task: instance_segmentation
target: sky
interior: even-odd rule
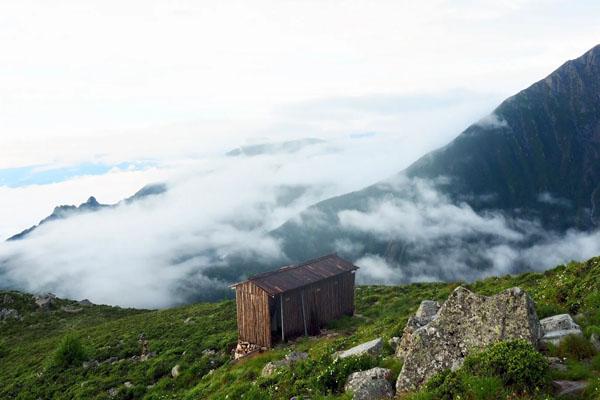
[[[151,182],[168,182],[173,191],[166,200],[171,206],[150,204],[165,211],[155,224],[187,219],[146,240],[159,243],[161,235],[178,236],[183,232],[225,248],[244,241],[242,237],[225,239],[203,236],[234,216],[233,210],[252,210],[242,218],[262,232],[272,229],[316,201],[361,188],[394,174],[427,152],[445,144],[472,123],[490,115],[497,104],[600,42],[600,4],[596,1],[523,0],[493,1],[296,1],[76,0],[48,1],[7,0],[0,4],[0,240],[38,223],[58,205],[83,203],[92,194],[102,203],[116,203]],[[251,159],[226,157],[225,152],[243,145],[289,141],[309,137],[326,141],[294,153],[270,154]],[[277,192],[282,186],[309,187],[293,204],[281,207],[269,192]],[[90,220],[63,226],[59,233],[67,237],[77,232],[91,242],[98,239],[92,231],[81,234],[83,224],[101,222]],[[124,299],[124,303],[145,305],[145,299]],[[121,236],[110,238],[110,222],[105,239],[114,244]],[[136,266],[146,256],[136,248]],[[103,300],[110,296],[106,291],[96,295]],[[66,245],[60,249],[66,254],[73,249]],[[131,221],[135,233],[142,229]]]

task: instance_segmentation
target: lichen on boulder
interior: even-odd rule
[[[435,319],[441,306],[437,301],[429,300],[423,300],[421,303],[414,316],[410,317],[403,331],[403,334],[395,349],[396,356],[404,360],[404,358],[412,340],[412,334],[418,329],[430,323],[434,319]]]
[[[493,343],[504,340],[525,339],[536,346],[541,336],[542,330],[531,298],[519,288],[513,288],[491,297],[476,294],[463,287],[457,287],[439,310],[434,318],[427,324],[413,331],[404,354],[404,364],[396,384],[397,392],[415,391],[433,375],[446,369],[458,369],[466,357],[472,350],[484,347]]]
[[[376,367],[368,370],[356,372],[350,374],[344,388],[345,392],[352,392],[353,396],[353,400],[375,400],[393,398],[394,394],[392,386],[388,380],[391,375],[391,371],[384,368]]]

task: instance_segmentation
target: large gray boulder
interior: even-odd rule
[[[395,349],[396,356],[404,360],[404,358],[411,342],[413,333],[418,329],[430,323],[434,319],[435,319],[440,308],[439,302],[430,300],[423,300],[421,303],[414,316],[410,317],[403,331],[403,334]]]
[[[568,314],[561,314],[545,318],[539,321],[542,327],[543,333],[541,340],[544,343],[550,343],[558,346],[563,339],[570,335],[583,336],[583,333],[579,325],[575,323],[571,316]]]
[[[344,388],[346,392],[351,391],[353,395],[353,400],[375,400],[393,398],[394,394],[392,386],[388,380],[391,376],[391,371],[388,369],[376,367],[369,370],[351,373]]]
[[[396,383],[397,392],[415,391],[433,375],[448,368],[455,369],[461,366],[465,356],[475,349],[481,348],[502,340],[524,339],[536,346],[541,335],[541,328],[532,300],[525,292],[518,288],[509,289],[497,295],[489,297],[476,294],[463,287],[457,287],[439,310],[436,317],[428,324],[414,331],[405,355],[403,367]]]
[[[381,338],[378,338],[361,344],[344,351],[337,352],[335,356],[341,359],[354,356],[361,356],[366,354],[375,355],[379,354],[383,348],[383,342]]]

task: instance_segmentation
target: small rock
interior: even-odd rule
[[[82,365],[84,369],[92,369],[97,367],[101,364],[96,360],[93,360],[89,361],[84,361]]]
[[[171,373],[171,374],[173,378],[177,378],[180,374],[180,365],[176,365],[172,368]]]
[[[6,305],[12,304],[14,303],[14,299],[10,296],[11,295],[5,294],[3,298],[3,299],[2,303]]]
[[[539,320],[542,327],[543,333],[541,340],[542,343],[551,343],[554,345],[559,345],[564,338],[571,335],[582,336],[584,335],[579,325],[575,323],[571,316],[568,314],[561,314]]]
[[[600,338],[598,334],[594,333],[592,333],[590,337],[590,342],[596,350],[596,351],[600,352]]]
[[[87,299],[85,299],[78,301],[78,304],[84,306],[92,306],[93,304],[92,302]]]
[[[560,380],[556,380],[552,382],[552,383],[558,397],[559,396],[570,396],[579,395],[585,390],[589,383],[585,381],[574,381]]]
[[[350,375],[344,388],[346,392],[351,391],[353,394],[353,400],[375,400],[389,398],[393,398],[394,394],[392,386],[388,380],[391,376],[391,371],[388,369],[376,367],[365,371],[355,372]]]
[[[151,351],[141,356],[140,357],[140,361],[143,362],[147,361],[152,358],[156,356],[158,354],[154,351]]]
[[[109,397],[116,397],[118,395],[119,391],[119,389],[114,387],[109,389],[108,388],[108,393]]]
[[[216,351],[212,349],[206,349],[202,351],[202,354],[206,356],[214,356],[216,353]]]
[[[266,363],[261,372],[261,376],[264,377],[268,377],[276,373],[281,368],[289,366],[291,364],[286,360],[276,360],[278,361],[273,361]]]
[[[112,364],[117,362],[118,361],[118,357],[114,356],[112,356],[102,362],[103,363]]]
[[[376,355],[380,353],[383,347],[383,342],[381,338],[378,338],[361,344],[344,351],[337,352],[336,356],[341,359],[353,356],[360,356],[366,354]]]
[[[132,388],[134,385],[130,382],[128,381],[124,383],[124,386],[127,388]]]
[[[564,362],[564,359],[557,357],[546,357],[547,360],[550,368],[553,369],[560,371],[566,371],[567,367]]]
[[[189,317],[184,320],[184,324],[186,324],[186,325],[194,322],[192,317]]]
[[[289,363],[293,363],[298,361],[307,359],[308,357],[308,353],[302,352],[291,352],[291,353],[287,355],[284,357]]]
[[[283,360],[272,361],[267,363],[263,368],[260,376],[267,377],[273,375],[277,370],[282,368],[287,367],[298,361],[307,359],[309,354],[302,352],[293,352],[285,356]]]

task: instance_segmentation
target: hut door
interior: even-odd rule
[[[274,340],[281,340],[281,331],[282,327],[281,320],[281,307],[280,296],[274,297],[273,305],[270,309],[271,313],[270,312],[271,324],[271,334]]]
[[[317,292],[313,289],[306,291],[304,295],[305,297],[305,309],[307,321],[307,331],[309,335],[318,335],[320,331],[319,314],[319,297]]]

